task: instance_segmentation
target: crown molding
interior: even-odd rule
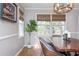
[[[53,10],[53,8],[25,8],[25,10]]]
[[[53,8],[25,8],[25,10],[53,10]],[[73,10],[79,10],[79,8],[73,8]]]

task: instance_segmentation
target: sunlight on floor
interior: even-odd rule
[[[39,43],[35,44],[34,48],[37,49],[41,48]]]

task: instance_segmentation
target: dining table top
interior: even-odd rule
[[[66,51],[64,52],[68,51],[66,52],[79,52],[79,39],[74,38],[70,38],[69,41],[69,42],[64,43],[61,45],[56,45],[56,46],[58,49],[58,51],[62,52]]]

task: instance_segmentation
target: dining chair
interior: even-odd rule
[[[64,54],[62,54],[55,50],[55,48],[53,47],[44,40],[45,39],[39,38],[42,49],[45,56],[64,56]]]

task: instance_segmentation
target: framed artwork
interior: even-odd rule
[[[15,3],[3,3],[2,8],[2,18],[4,18],[11,21],[16,22],[17,20],[17,7]]]
[[[24,21],[24,13],[19,7],[19,20]]]

